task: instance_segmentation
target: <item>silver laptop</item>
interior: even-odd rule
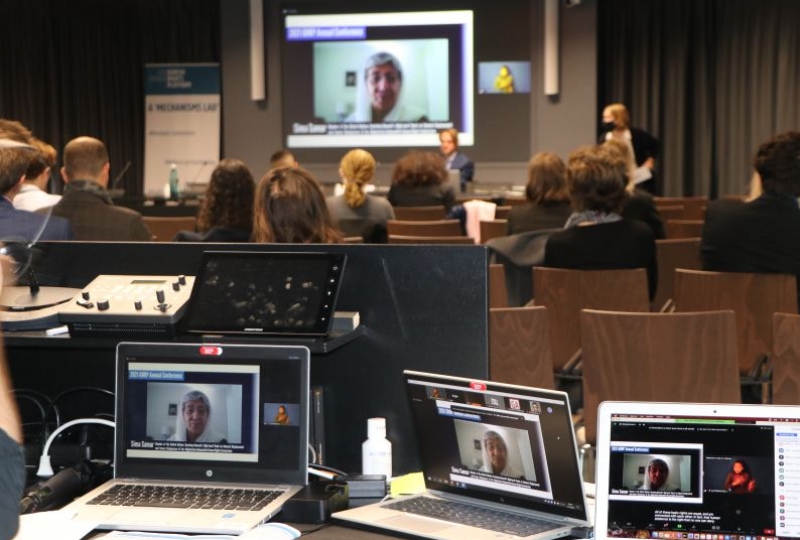
[[[239,534],[272,517],[307,481],[309,350],[305,347],[257,345],[153,343],[119,343],[116,353],[116,404],[115,477],[65,508],[76,513],[73,519],[98,523],[100,529]]]
[[[404,375],[427,492],[422,495],[406,497],[336,513],[334,518],[427,538],[445,540],[474,540],[506,538],[545,539],[568,536],[574,528],[590,526],[579,466],[567,395],[560,392],[440,375],[406,371]],[[505,519],[507,523],[496,527],[490,523],[496,518]],[[441,506],[444,512],[459,511],[459,516],[441,514]]]
[[[800,538],[800,407],[789,406],[607,402],[599,407],[598,420],[596,502],[596,537],[600,539],[626,537],[661,539],[716,540],[764,540],[776,538]]]

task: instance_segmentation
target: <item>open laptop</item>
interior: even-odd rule
[[[800,408],[787,406],[606,402],[599,407],[598,419],[596,499],[596,538],[624,537],[701,540],[763,540],[775,538],[800,538]]]
[[[330,332],[347,255],[340,253],[310,252],[242,252],[208,251],[203,253],[200,268],[194,281],[191,297],[184,321],[186,331],[190,333],[242,336],[296,336],[313,337],[326,336]]]
[[[427,491],[422,495],[402,498],[335,513],[335,518],[403,533],[439,540],[474,540],[506,538],[546,539],[569,535],[573,528],[590,526],[581,478],[568,400],[566,393],[449,376],[407,371],[404,375]],[[461,507],[462,515],[449,518],[418,514],[409,512],[407,506],[438,506],[440,501]],[[526,523],[509,523],[494,530],[486,528],[493,514],[506,514],[509,519]],[[540,522],[539,532],[531,532],[534,520]]]
[[[65,509],[76,512],[74,519],[98,523],[101,529],[199,533],[240,534],[273,516],[307,481],[309,349],[295,346],[189,344],[173,343],[119,343],[116,353],[116,399],[115,478],[75,501]],[[229,504],[216,493],[206,494],[204,488],[233,488],[249,490],[244,501]],[[186,509],[175,494],[167,501],[154,499],[164,492],[187,494],[192,500]],[[117,490],[134,490],[138,498],[117,494]]]

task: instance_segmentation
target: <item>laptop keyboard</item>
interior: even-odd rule
[[[383,507],[416,515],[440,519],[455,523],[463,524],[492,531],[525,537],[557,528],[553,523],[534,518],[526,517],[502,511],[478,507],[453,501],[426,497],[417,497],[409,499],[403,499],[383,505]]]
[[[262,509],[270,502],[282,494],[282,490],[197,487],[187,487],[152,485],[117,484],[89,501],[89,505],[99,505],[196,509],[255,511]]]

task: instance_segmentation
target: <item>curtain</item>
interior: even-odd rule
[[[112,179],[130,161],[131,166],[121,183],[130,195],[142,194],[144,157],[144,67],[145,63],[220,62],[220,25],[219,0],[0,0],[0,117],[18,120],[24,124],[38,137],[60,151],[69,140],[80,135],[93,136],[105,141],[110,154]]]
[[[707,195],[713,198],[721,195],[746,193],[752,173],[752,159],[758,145],[776,133],[800,129],[800,70],[799,55],[800,2],[791,0],[599,0],[598,11],[598,104],[600,109],[611,102],[624,102],[631,112],[632,123],[659,138],[662,147],[658,167],[662,194],[667,195]]]

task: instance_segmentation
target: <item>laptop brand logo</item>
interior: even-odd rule
[[[214,471],[209,469],[209,470],[206,471],[206,476],[209,478],[213,477]]]
[[[470,387],[472,390],[481,391],[485,391],[487,388],[486,384],[481,382],[470,382]]]

